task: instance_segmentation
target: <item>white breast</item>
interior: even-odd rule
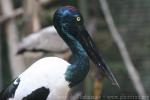
[[[64,60],[56,57],[47,57],[42,59],[41,59],[36,62],[32,65],[24,72],[19,76],[20,80],[20,82],[15,94],[14,100],[21,100],[23,96],[24,97],[28,95],[33,91],[41,87],[49,88],[50,92],[50,93],[47,100],[65,100],[65,96],[66,96],[69,90],[68,84],[70,84],[65,80],[65,76],[64,74],[67,68],[70,64]],[[12,98],[11,100],[13,100]]]

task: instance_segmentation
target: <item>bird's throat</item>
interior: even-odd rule
[[[70,42],[66,42],[69,46],[71,50],[73,55],[72,56],[70,60],[71,65],[67,68],[67,70],[65,74],[66,76],[65,75],[66,80],[70,83],[69,86],[72,87],[77,84],[84,80],[84,79],[86,76],[89,70],[89,60],[87,55],[85,51],[79,42],[73,38],[68,38],[71,40],[66,40]]]

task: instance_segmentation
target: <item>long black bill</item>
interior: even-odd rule
[[[86,51],[88,55],[91,59],[98,67],[104,74],[105,76],[106,74],[107,78],[111,80],[112,84],[118,86],[119,89],[120,87],[117,81],[116,80],[115,76],[113,74],[109,68],[106,64],[102,57],[98,51],[97,47],[96,46],[86,30],[83,26],[79,28],[80,33],[77,33],[79,37],[80,36],[79,40],[80,38],[80,43],[81,43],[83,47]]]

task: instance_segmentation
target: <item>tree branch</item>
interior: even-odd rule
[[[19,8],[15,10],[10,14],[8,15],[4,15],[0,16],[0,23],[2,23],[9,20],[10,19],[15,18],[24,14],[24,10],[21,8]],[[54,0],[39,0],[39,3],[43,6],[50,4],[54,2]]]
[[[11,15],[4,15],[0,16],[0,23],[2,23],[9,20],[10,19],[15,18],[19,16],[23,15],[23,9],[21,8],[16,9]]]
[[[99,0],[100,6],[101,4],[102,10],[103,12],[107,23],[112,36],[114,40],[114,41],[118,47],[118,48],[120,52],[125,65],[127,69],[129,75],[132,81],[133,85],[138,93],[139,96],[146,96],[146,93],[140,79],[138,71],[135,68],[135,67],[132,62],[127,49],[124,42],[117,29],[114,23],[114,21],[110,12],[107,1],[105,0]]]
[[[3,78],[2,74],[3,76],[2,71],[2,40],[1,31],[0,33],[0,92],[2,90],[3,82],[2,76]]]
[[[15,21],[16,20],[12,19],[8,21],[5,25],[5,30],[7,34],[9,53],[10,68],[12,73],[12,77],[15,78],[25,69],[24,66],[23,60],[20,56],[16,56],[16,51],[18,47],[18,31],[16,26]],[[11,0],[0,0],[1,5],[2,9],[2,12],[4,16],[9,16],[13,15],[13,9]]]

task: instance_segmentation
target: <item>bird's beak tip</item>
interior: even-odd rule
[[[116,88],[120,89],[120,86],[118,82],[116,81],[117,82],[113,82],[112,85],[118,87]]]

